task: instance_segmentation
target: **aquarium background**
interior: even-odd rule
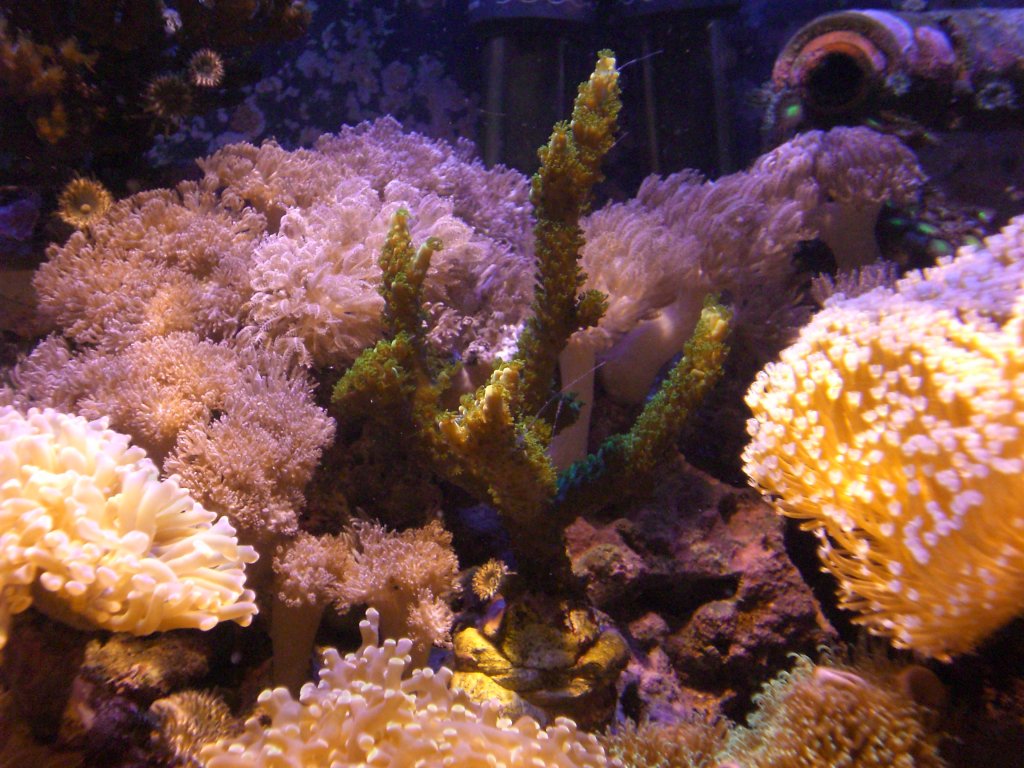
[[[510,765],[730,768],[1024,765],[1024,626],[1020,620],[1019,455],[1001,462],[991,499],[956,498],[981,520],[961,552],[946,551],[910,604],[966,605],[960,629],[938,638],[892,620],[836,541],[863,555],[848,518],[815,530],[812,493],[784,501],[752,438],[791,425],[786,374],[819,347],[885,356],[914,328],[943,361],[968,349],[986,362],[951,374],[1000,415],[1019,422],[1020,270],[1024,233],[1024,3],[695,0],[0,0],[0,437],[12,442],[34,428],[60,459],[96,448],[144,475],[114,439],[63,415],[23,423],[18,411],[71,404],[89,419],[104,416],[154,457],[153,486],[174,475],[235,529],[178,563],[219,557],[227,592],[172,628],[152,635],[46,598],[40,583],[17,585],[22,518],[11,517],[0,572],[1,629],[0,765],[204,766],[328,764],[302,728],[328,728],[293,700],[305,680],[334,680],[308,699],[335,713],[341,765],[362,765],[369,732],[399,767],[418,749],[386,742],[398,722],[472,766],[511,752]],[[902,13],[1005,10],[996,81],[948,83],[957,103],[914,98],[915,82],[892,79],[885,108],[815,112],[772,80],[775,63],[799,29],[825,14],[858,9]],[[339,692],[365,672],[343,654],[356,649],[372,669],[401,668],[421,697],[377,732]],[[550,437],[584,403],[583,432],[580,462]],[[610,301],[606,324],[584,336],[598,301],[577,278],[576,255]],[[25,472],[35,459],[26,441],[0,455],[0,473]],[[1020,444],[1009,422],[979,427],[993,452]],[[598,51],[613,50],[622,103],[613,107]],[[574,373],[554,349],[574,332],[587,339]],[[369,675],[368,696],[394,702],[398,675]],[[568,133],[585,162],[543,163]],[[517,725],[496,725],[489,710],[460,707],[497,697]],[[813,428],[783,450],[826,455]],[[896,401],[879,383],[857,395],[885,410]],[[657,320],[691,345],[633,331]],[[959,266],[927,280],[913,275],[956,254]],[[881,483],[826,482],[870,496],[889,487]],[[959,491],[962,453],[939,483]],[[914,375],[897,353],[881,362],[909,381]],[[592,105],[566,130],[578,90]],[[78,571],[46,582],[73,595]],[[903,573],[895,562],[882,580],[897,593]],[[452,667],[466,698],[449,690],[442,665]],[[929,322],[901,307],[903,300],[929,306]],[[929,564],[911,527],[914,560]],[[951,316],[970,330],[942,332]],[[548,265],[533,294],[535,263]],[[170,268],[146,261],[167,251]],[[380,645],[405,633],[410,646]]]

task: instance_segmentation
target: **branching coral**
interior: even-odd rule
[[[586,276],[579,262],[584,239],[579,219],[588,209],[593,186],[604,178],[599,165],[612,146],[621,104],[615,60],[609,51],[603,51],[588,82],[580,85],[571,120],[555,126],[548,144],[538,152],[542,164],[532,180],[531,199],[537,220],[535,228],[538,273],[531,315],[518,342],[516,361],[530,361],[523,369],[524,379],[515,405],[519,412],[537,413],[549,399],[559,355],[574,332],[596,324],[606,309],[606,296],[593,289],[580,294]]]
[[[360,626],[363,641],[360,650],[343,657],[332,648],[324,652],[319,684],[306,683],[297,701],[283,688],[263,691],[259,698],[261,712],[248,720],[243,734],[236,739],[225,739],[200,751],[205,768],[248,768],[252,766],[360,765],[369,764],[394,767],[455,765],[474,768],[499,764],[515,768],[538,765],[560,768],[601,768],[609,763],[595,737],[579,732],[570,720],[560,719],[544,730],[528,716],[513,723],[498,716],[495,704],[478,706],[461,693],[450,688],[451,670],[414,669],[409,676],[411,640],[378,642],[378,614],[371,609]]]
[[[423,293],[432,321],[431,340],[440,351],[455,351],[471,362],[479,357],[488,362],[511,347],[525,313],[525,298],[530,290],[528,253],[511,247],[529,227],[524,181],[510,170],[489,169],[440,143],[402,132],[394,121],[382,120],[323,137],[314,149],[288,152],[269,142],[257,149],[246,145],[230,146],[202,163],[208,177],[224,187],[225,200],[252,206],[267,216],[272,235],[255,252],[247,333],[277,347],[288,346],[318,366],[350,363],[361,349],[380,337],[377,259],[394,211],[403,206],[413,213],[412,226],[416,239],[443,238],[447,248],[434,260]]]
[[[579,421],[556,438],[552,451],[560,469],[586,454],[589,413],[597,373],[607,393],[622,401],[639,405],[647,397],[660,371],[681,351],[697,321],[705,294],[727,295],[734,314],[732,336],[734,376],[751,375],[788,341],[788,335],[806,320],[807,312],[799,304],[794,256],[801,242],[820,238],[832,248],[839,263],[847,267],[873,260],[879,251],[874,241],[875,220],[884,201],[904,202],[914,197],[923,177],[912,153],[895,139],[861,128],[807,133],[759,158],[748,170],[708,182],[692,171],[645,179],[635,199],[609,205],[583,219],[582,265],[587,275],[586,287],[608,294],[608,309],[595,326],[575,333],[560,359],[561,382],[585,403]]]
[[[0,560],[0,644],[6,642],[10,617],[33,604],[67,619],[112,630],[143,634],[178,628],[210,629],[221,621],[233,620],[247,626],[256,610],[253,592],[245,588],[244,565],[257,559],[252,548],[238,545],[232,525],[196,503],[174,478],[160,481],[158,470],[126,436],[107,429],[104,421],[92,422],[51,410],[32,409],[25,415],[11,407],[0,407],[0,523],[3,556]]]
[[[541,151],[542,166],[534,180],[533,200],[538,212],[537,238],[538,276],[532,310],[512,361],[495,366],[486,384],[463,398],[457,412],[442,407],[442,398],[450,383],[451,369],[439,363],[426,345],[421,308],[424,285],[431,258],[444,244],[429,239],[417,250],[412,246],[408,211],[397,210],[381,255],[385,340],[364,352],[334,388],[333,402],[342,421],[371,423],[382,440],[408,434],[411,459],[425,463],[433,472],[496,506],[505,518],[522,566],[569,582],[560,536],[540,541],[532,533],[538,525],[559,527],[573,517],[609,500],[582,490],[619,471],[645,477],[669,445],[680,420],[719,375],[728,315],[720,306],[708,305],[689,355],[680,362],[631,435],[618,438],[584,468],[574,468],[559,500],[556,473],[546,452],[558,423],[560,397],[553,393],[555,363],[571,333],[596,321],[603,308],[603,296],[594,290],[577,295],[584,278],[577,264],[582,237],[578,221],[589,200],[590,186],[598,179],[600,155],[610,147],[618,105],[617,73],[612,56],[602,53],[593,77],[581,86],[571,122],[556,126],[547,149]]]
[[[778,362],[765,367],[746,398],[755,416],[747,425],[752,439],[743,456],[752,484],[775,497],[779,511],[800,519],[820,537],[822,562],[839,579],[840,599],[872,632],[891,637],[895,645],[940,658],[969,650],[1024,609],[1024,519],[1019,510],[1024,449],[1021,420],[1024,367],[1024,219],[1017,218],[982,247],[968,246],[936,267],[855,297],[833,296]]]

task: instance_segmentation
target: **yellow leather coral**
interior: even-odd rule
[[[232,525],[195,502],[173,477],[161,481],[157,468],[127,436],[108,429],[105,420],[90,421],[49,409],[31,409],[25,414],[10,406],[0,408],[0,649],[6,643],[11,616],[33,605],[77,624],[140,635],[177,628],[210,629],[220,621],[233,620],[246,626],[256,612],[253,592],[245,587],[244,565],[257,559],[253,548],[238,545]]]
[[[822,561],[838,580],[842,605],[859,613],[858,620],[874,633],[891,637],[894,645],[939,658],[967,651],[1024,610],[1024,387],[1024,217],[1019,217],[981,246],[962,248],[956,259],[856,297],[832,296],[792,346],[759,374],[746,399],[754,414],[747,427],[751,438],[743,457],[752,484],[774,497],[781,513],[801,519],[819,536]]]
[[[545,766],[549,768],[601,768],[612,764],[594,736],[579,732],[573,722],[560,717],[546,729],[527,716],[513,722],[498,715],[496,704],[475,705],[464,693],[450,689],[451,670],[417,669],[403,679],[409,665],[410,640],[378,642],[378,613],[371,608],[361,625],[362,647],[343,657],[332,648],[323,654],[319,684],[305,683],[297,702],[285,688],[269,689],[260,694],[258,711],[247,721],[243,734],[202,748],[199,759],[206,768],[238,768],[322,766],[360,766],[440,768],[444,766],[475,768]]]

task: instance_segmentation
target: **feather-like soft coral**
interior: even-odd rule
[[[350,571],[338,586],[338,605],[342,608],[358,605],[371,606],[380,612],[385,634],[394,637],[411,636],[416,659],[425,663],[431,644],[444,645],[450,642],[450,630],[454,617],[446,601],[458,590],[458,562],[451,545],[452,537],[436,520],[423,527],[400,532],[390,532],[377,523],[359,522],[353,525],[354,554]]]

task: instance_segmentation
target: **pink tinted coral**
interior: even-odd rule
[[[292,534],[297,530],[297,513],[304,504],[304,491],[326,445],[334,438],[334,421],[313,401],[311,381],[284,361],[256,350],[244,350],[240,355],[241,376],[219,404],[217,418],[194,422],[180,433],[163,466],[167,472],[178,474],[207,507],[228,515],[244,535],[257,542]]]
[[[256,248],[251,270],[251,294],[243,334],[315,366],[349,363],[361,349],[380,338],[377,256],[393,212],[400,206],[410,210],[414,238],[440,237],[445,246],[434,258],[424,298],[434,329],[433,340],[443,351],[488,361],[512,348],[531,296],[533,275],[529,241],[530,221],[526,178],[512,170],[485,168],[467,152],[402,130],[394,121],[386,119],[357,126],[320,139],[314,149],[289,152],[274,144],[228,146],[201,163],[210,184],[220,190],[227,205],[254,207],[268,218],[269,236]]]
[[[273,562],[276,598],[282,603],[291,607],[298,607],[302,605],[323,605],[334,601],[339,595],[340,586],[349,575],[354,565],[352,537],[346,533],[334,535],[315,536],[301,530],[295,538],[278,545]]]
[[[379,278],[378,253],[387,225],[378,196],[361,178],[338,183],[334,200],[321,202],[306,208],[293,208],[283,215],[278,232],[268,237],[253,253],[252,296],[247,306],[249,319],[243,335],[300,360],[321,366],[333,363],[350,363],[361,351],[379,338],[382,300],[375,287]]]
[[[689,170],[663,178],[652,176],[644,181],[635,199],[594,212],[584,223],[583,266],[588,275],[588,285],[610,292],[610,311],[597,327],[583,333],[607,358],[601,372],[610,388],[630,400],[644,397],[657,370],[683,347],[707,292],[731,292],[742,306],[736,324],[764,322],[787,301],[775,301],[754,312],[761,302],[742,302],[745,296],[760,285],[785,295],[794,270],[791,259],[800,242],[821,237],[833,248],[842,267],[875,259],[874,226],[880,206],[888,199],[903,203],[912,198],[923,178],[912,153],[895,139],[863,128],[836,128],[829,132],[815,131],[802,135],[759,158],[749,170],[708,182]]]
[[[224,207],[208,183],[184,183],[175,189],[144,192],[116,202],[103,218],[91,225],[88,232],[75,232],[63,246],[52,246],[34,280],[41,314],[76,342],[114,346],[180,329],[222,338],[235,330],[242,302],[250,290],[246,284],[226,282],[223,278],[243,272],[251,249],[266,227],[264,218],[251,209]]]
[[[415,657],[424,661],[432,644],[448,644],[453,614],[446,601],[458,591],[458,562],[451,545],[452,537],[437,520],[421,528],[398,532],[389,532],[379,524],[359,521],[353,525],[354,561],[351,571],[340,586],[337,604],[340,610],[356,605],[368,605],[380,612],[383,633],[394,637],[407,636],[412,638]]]
[[[517,171],[500,166],[488,169],[475,157],[475,149],[471,142],[459,141],[454,147],[446,142],[430,139],[420,134],[403,132],[400,124],[392,118],[382,118],[375,121],[344,127],[335,135],[324,135],[316,144],[317,150],[327,157],[333,158],[352,173],[369,179],[375,189],[383,189],[390,180],[399,179],[416,187],[452,199],[453,213],[484,234],[512,245],[517,253],[526,253],[532,249],[532,226],[528,178]]]
[[[381,120],[322,138],[316,149],[287,151],[274,143],[229,145],[199,163],[205,174],[202,181],[181,183],[176,189],[142,192],[118,202],[87,232],[76,233],[64,246],[54,246],[35,280],[43,316],[77,343],[119,348],[132,342],[178,331],[192,331],[218,341],[242,329],[248,337],[266,341],[271,349],[289,349],[305,362],[317,365],[350,361],[360,349],[380,337],[376,258],[390,212],[401,205],[411,209],[415,237],[442,236],[446,246],[436,257],[426,298],[436,329],[435,340],[445,351],[488,360],[510,349],[532,292],[532,265],[529,255],[530,218],[525,177],[512,170],[484,168],[463,146],[458,149],[402,130],[394,121]]]
[[[303,503],[303,492],[324,447],[333,439],[333,421],[314,401],[306,372],[263,350],[245,347],[236,342],[212,342],[192,333],[178,332],[135,342],[116,352],[95,348],[73,353],[66,343],[54,337],[45,341],[11,373],[13,403],[60,407],[91,418],[105,417],[164,462],[165,471],[177,474],[203,503],[227,516],[251,538],[254,530],[264,535],[295,532],[295,514]]]
[[[276,232],[281,218],[288,209],[311,207],[337,184],[339,170],[335,163],[325,162],[319,152],[306,149],[286,150],[271,140],[257,146],[246,143],[232,144],[197,162],[205,174],[206,181],[220,191],[226,206],[242,208],[247,205],[266,217],[269,231]]]

